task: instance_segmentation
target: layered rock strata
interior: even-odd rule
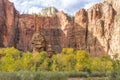
[[[33,48],[31,42],[32,36],[35,32],[39,32],[43,35],[45,36],[46,42],[47,45],[51,45],[52,49],[57,53],[62,51],[60,50],[65,47],[69,47],[82,50],[86,50],[88,52],[93,56],[99,56],[107,54],[113,55],[117,53],[120,53],[120,6],[118,5],[120,2],[119,0],[105,0],[101,3],[95,5],[89,9],[88,10],[82,9],[81,9],[77,12],[75,16],[69,16],[65,13],[63,11],[59,11],[53,8],[53,7],[45,9],[45,11],[43,10],[40,15],[32,14],[33,15],[27,14],[19,14],[19,12],[14,8],[14,4],[10,2],[7,0],[0,0],[0,47],[9,47],[13,46],[23,51],[32,51]],[[48,48],[47,46],[46,49]]]

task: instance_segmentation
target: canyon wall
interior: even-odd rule
[[[51,7],[46,9],[42,11],[40,15],[32,14],[19,14],[19,12],[14,8],[14,4],[10,2],[7,0],[0,0],[0,47],[9,47],[13,46],[17,48],[22,51],[32,51],[31,39],[33,34],[36,32],[39,32],[44,35],[46,39],[47,45],[51,45],[53,49],[56,53],[61,52],[61,49],[66,47],[71,48],[79,49],[81,50],[85,50],[91,54],[93,56],[99,56],[107,54],[113,55],[117,53],[120,53],[120,6],[118,5],[120,2],[119,0],[105,0],[101,3],[95,5],[89,9],[88,10],[82,9],[81,9],[77,12],[76,12],[75,16],[70,16],[63,12]],[[47,46],[46,45],[46,50],[47,48]]]

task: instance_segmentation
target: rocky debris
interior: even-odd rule
[[[50,47],[48,46],[50,43],[52,51],[55,51],[56,53],[61,52],[61,49],[64,48],[69,47],[77,49],[84,50],[88,51],[92,56],[99,56],[108,54],[113,55],[117,53],[119,53],[120,55],[120,11],[119,0],[105,0],[101,3],[95,5],[89,9],[88,10],[82,9],[81,9],[77,12],[75,16],[69,16],[62,11],[59,11],[54,8],[51,7],[43,10],[40,15],[20,14],[15,9],[13,3],[11,3],[7,0],[0,0],[0,47],[7,47],[14,46],[20,50],[23,51],[32,51],[33,47],[31,42],[32,36],[37,31],[45,37],[46,41],[46,49],[50,50],[49,49]]]

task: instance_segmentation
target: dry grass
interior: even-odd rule
[[[87,78],[70,78],[67,80],[109,80],[109,78],[105,77],[99,78],[101,77],[96,77],[92,78],[91,77]]]
[[[67,80],[85,80],[82,78],[70,78]]]

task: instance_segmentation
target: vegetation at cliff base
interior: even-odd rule
[[[115,58],[113,61],[109,56],[97,57],[91,57],[90,54],[85,51],[81,50],[75,50],[72,48],[63,48],[62,52],[54,55],[50,58],[48,57],[48,53],[43,51],[43,52],[38,53],[35,55],[34,56],[31,52],[27,52],[21,53],[21,52],[13,47],[9,48],[1,48],[0,51],[0,80],[4,80],[6,79],[2,79],[5,75],[11,77],[15,77],[18,79],[17,77],[21,78],[21,76],[27,76],[27,74],[23,75],[21,75],[27,72],[32,76],[35,78],[36,76],[41,75],[45,76],[46,74],[50,74],[46,76],[51,77],[55,77],[53,76],[56,75],[56,77],[58,77],[63,76],[66,80],[66,77],[86,77],[95,76],[104,77],[108,76],[109,77],[113,80],[120,79],[120,58]],[[49,79],[45,78],[47,79],[43,79],[45,80],[56,80],[54,79]],[[50,72],[53,72],[54,75],[52,76],[51,76]],[[56,79],[57,80],[65,80],[63,79]],[[35,80],[33,79],[26,79],[29,80]],[[42,78],[37,80],[43,80]],[[22,80],[27,80],[25,79],[19,79]],[[49,73],[44,73],[44,72],[48,72]],[[58,71],[58,75],[57,73]],[[21,55],[22,54],[22,57]],[[55,74],[54,73],[55,71]]]

